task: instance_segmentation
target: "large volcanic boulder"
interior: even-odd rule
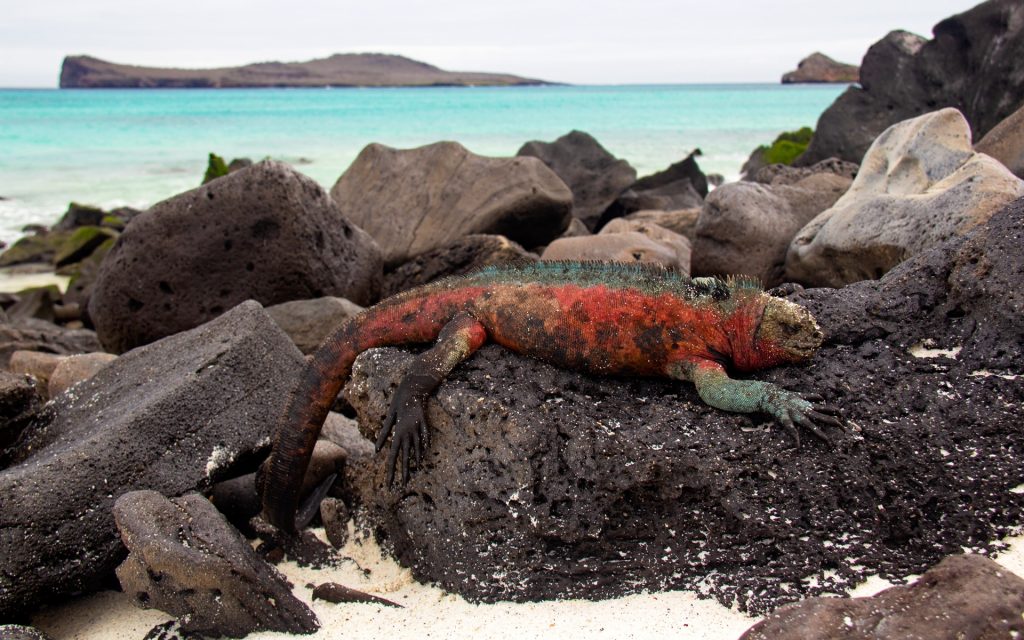
[[[701,206],[709,190],[707,177],[700,168],[696,160],[701,154],[700,149],[695,149],[683,159],[663,170],[639,179],[624,192],[605,210],[597,224],[597,228],[601,228],[612,219],[643,210],[654,210],[673,211]]]
[[[138,489],[153,489],[169,497],[209,487],[242,459],[269,445],[274,416],[283,412],[283,404],[304,362],[300,353],[257,303],[247,302],[205,325],[129,352],[48,404],[43,417],[25,431],[13,464],[0,473],[0,622],[66,594],[95,589],[107,583],[124,553],[110,509],[121,494]]]
[[[1024,403],[1024,327],[1018,314],[1024,303],[1024,199],[1020,199],[971,232],[914,257],[878,281],[866,281],[842,288],[797,291],[792,298],[812,311],[825,334],[825,343],[808,366],[775,368],[755,376],[839,406],[847,425],[844,431],[828,428],[832,446],[805,435],[800,446],[764,417],[725,413],[703,404],[691,385],[657,380],[599,378],[561,369],[488,345],[458,367],[427,402],[430,448],[406,487],[386,489],[383,456],[352,466],[349,476],[363,525],[372,527],[415,575],[476,600],[605,597],[646,589],[691,588],[747,611],[760,612],[812,595],[844,592],[870,574],[897,578],[920,572],[963,547],[993,551],[992,541],[1015,530],[1024,512],[1024,494],[1010,490],[1024,483],[1024,432],[1018,426]],[[410,354],[389,348],[362,355],[344,392],[368,435],[377,429],[397,380],[405,373]],[[924,343],[946,351],[934,359],[913,348]]]
[[[860,86],[851,86],[819,118],[811,144],[795,164],[809,165],[832,156],[858,163],[874,139],[887,127],[900,121],[943,107],[955,107],[963,113],[978,139],[1024,103],[1024,4],[1017,0],[990,0],[942,21],[933,28],[934,39],[928,40],[904,31],[894,31],[872,46],[865,55],[860,68]]]
[[[524,144],[517,153],[518,156],[531,156],[539,158],[557,174],[573,192],[573,215],[582,221],[591,231],[595,230],[602,213],[612,204],[618,196],[636,181],[636,171],[627,161],[616,158],[587,133],[574,130],[551,143],[532,141]]]
[[[264,161],[157,204],[131,221],[103,262],[89,302],[89,312],[101,341],[108,350],[121,352],[204,323],[245,300],[252,299],[266,305],[333,294],[363,305],[377,301],[382,275],[380,253],[372,239],[343,216],[322,187],[279,161]]]
[[[991,156],[999,161],[1018,177],[1024,179],[1024,103],[1020,108],[997,125],[975,144],[975,150]]]
[[[978,225],[1007,203],[1024,194],[1024,182],[987,155],[973,152],[968,124],[957,110],[949,108],[914,118],[890,127],[877,139],[865,157],[856,179],[844,196],[805,225],[792,241],[785,259],[786,278],[814,286],[837,286],[880,276],[906,258]]]
[[[757,277],[769,288],[782,282],[787,249],[795,234],[807,223],[836,202],[850,186],[851,179],[830,173],[816,173],[808,176],[793,184],[765,184],[743,181],[723,185],[709,194],[697,220],[691,272],[697,276],[745,274]]]
[[[467,234],[500,234],[529,248],[545,244],[562,233],[571,220],[572,193],[559,177],[539,159],[530,157],[490,158],[475,155],[456,142],[441,142],[414,149],[400,150],[377,144],[368,144],[331,189],[331,196],[347,217],[374,237],[382,249],[386,267],[392,268],[417,255],[449,243]]]

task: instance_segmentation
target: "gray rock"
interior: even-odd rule
[[[786,254],[786,278],[807,285],[837,287],[868,278],[877,278],[907,258],[977,226],[1006,204],[1024,194],[1024,183],[992,158],[972,151],[969,125],[956,109],[944,109],[893,125],[878,138],[865,156],[856,179],[843,197],[804,226],[794,238]]]
[[[333,411],[328,414],[321,432],[321,438],[326,439],[341,447],[347,451],[350,459],[370,457],[375,454],[374,442],[362,436],[356,421],[341,414]]]
[[[1017,0],[988,0],[966,11],[943,20],[933,27],[934,39],[928,40],[904,31],[894,31],[870,47],[861,64],[860,75],[861,86],[851,86],[819,118],[811,144],[795,164],[809,165],[832,156],[857,163],[876,137],[892,124],[944,107],[955,107],[963,112],[976,136],[980,138],[1017,109],[1024,94],[1024,6]]]
[[[456,142],[440,142],[415,149],[399,150],[376,144],[367,145],[330,191],[331,196],[347,217],[374,237],[382,249],[386,268],[392,268],[415,256],[442,246],[468,234],[500,234],[528,248],[546,243],[560,234],[571,220],[572,193],[556,174],[537,158],[489,158],[473,154]]]
[[[345,546],[349,537],[348,522],[351,518],[351,512],[343,500],[327,496],[320,504],[320,514],[328,540],[334,548],[339,549]]]
[[[708,193],[708,180],[697,164],[696,159],[702,152],[696,148],[687,157],[664,170],[640,179],[621,195],[604,213],[599,221],[598,228],[602,227],[610,220],[642,210],[663,210],[667,211],[699,207]]]
[[[447,276],[462,275],[486,266],[512,262],[535,261],[538,257],[518,244],[501,235],[471,234],[457,239],[449,243],[413,257],[385,274],[383,293],[385,297]]]
[[[1009,490],[1021,484],[1022,460],[1005,452],[1024,448],[1019,416],[1024,408],[1024,388],[1014,376],[1024,375],[1024,328],[1018,313],[1024,305],[1024,202],[1022,198],[970,232],[914,257],[878,281],[857,283],[844,288],[800,290],[792,298],[812,310],[827,338],[810,366],[774,368],[754,376],[839,406],[848,425],[844,432],[828,429],[832,446],[805,437],[800,447],[763,417],[723,413],[703,405],[691,385],[647,379],[599,378],[559,369],[488,344],[455,370],[427,402],[432,444],[405,488],[386,491],[384,455],[350,467],[349,482],[362,509],[356,520],[373,529],[413,575],[475,600],[611,597],[647,589],[690,588],[751,614],[816,595],[843,593],[873,573],[894,578],[921,572],[965,546],[993,552],[992,541],[1017,530],[1024,496]],[[359,358],[344,395],[357,411],[364,434],[374,434],[411,356],[395,350],[374,350]],[[962,347],[955,358],[920,359],[908,351],[926,338],[945,349]]]
[[[341,296],[361,305],[376,301],[382,275],[379,252],[371,238],[350,223],[316,183],[280,162],[264,161],[157,204],[131,221],[103,262],[88,307],[101,341],[110,350],[118,353],[206,322],[245,300],[252,299],[265,305],[324,296]]]
[[[557,174],[573,192],[573,216],[582,221],[591,231],[595,229],[602,214],[615,200],[622,193],[636,181],[636,171],[627,161],[616,158],[587,133],[575,130],[551,143],[532,141],[525,144],[518,152],[517,156],[531,156],[539,158]]]
[[[35,608],[65,594],[93,590],[105,582],[123,554],[110,511],[115,499],[127,491],[150,488],[169,496],[206,488],[231,471],[234,462],[269,444],[273,421],[266,418],[279,414],[303,363],[301,354],[255,302],[246,302],[206,325],[129,352],[86,381],[46,405],[47,420],[38,420],[24,436],[14,465],[0,473],[0,613],[0,618]]]
[[[0,367],[7,368],[12,353],[19,350],[36,351],[60,354],[71,354],[103,351],[94,332],[86,329],[67,329],[47,321],[36,319],[27,319],[16,322],[0,323]]]
[[[980,140],[975,145],[975,151],[991,156],[1000,162],[1018,177],[1024,179],[1024,104],[1021,107],[994,127]]]
[[[822,173],[829,173],[852,180],[857,176],[859,165],[834,158],[830,158],[806,167],[795,167],[777,163],[766,166],[757,171],[752,180],[762,184],[773,185],[792,185],[812,175]]]
[[[639,232],[631,232],[601,234],[580,237],[560,238],[548,245],[541,257],[542,260],[583,260],[657,264],[666,267],[688,271],[688,265],[683,266],[675,248],[654,240]]]
[[[685,236],[665,228],[653,222],[636,220],[627,220],[623,218],[618,218],[611,221],[601,229],[600,234],[608,234],[636,232],[644,235],[655,242],[661,244],[674,251],[676,255],[676,267],[684,274],[690,274],[691,252],[691,243]]]
[[[0,625],[0,640],[50,640],[50,637],[44,633],[32,627],[17,625]]]
[[[664,228],[686,237],[692,244],[695,239],[696,225],[702,207],[694,207],[690,208],[672,211],[650,210],[639,210],[623,217],[627,220],[645,222],[652,222]]]
[[[693,246],[692,273],[698,276],[744,274],[759,278],[768,288],[782,283],[787,250],[796,233],[816,216],[833,205],[851,185],[850,179],[827,173],[812,174],[795,184],[768,185],[743,181],[724,185],[709,193],[697,221]]]
[[[859,82],[859,70],[858,66],[839,62],[819,52],[815,52],[800,61],[796,70],[785,73],[782,77],[781,84],[808,83],[848,83]]]
[[[988,558],[977,555],[957,555],[946,558],[910,585],[889,588],[870,598],[815,598],[781,608],[743,634],[740,640],[904,640],[910,638],[945,640],[1014,638],[1024,634],[1024,580]]]
[[[5,466],[5,461],[8,456],[7,448],[15,441],[22,431],[36,415],[43,403],[34,380],[29,376],[16,374],[0,369],[0,470]]]
[[[116,571],[122,588],[137,607],[164,611],[178,618],[183,632],[240,638],[252,632],[265,630],[308,635],[319,629],[319,622],[311,610],[291,593],[291,584],[275,569],[260,558],[248,543],[202,495],[192,494],[168,500],[156,491],[131,491],[118,498],[113,507],[113,513],[121,538],[130,553]]]
[[[274,321],[292,340],[303,354],[310,354],[329,333],[344,321],[362,311],[363,307],[343,298],[331,297],[323,297],[309,300],[296,300],[268,307],[266,311]]]

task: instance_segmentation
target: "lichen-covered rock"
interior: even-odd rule
[[[1024,580],[988,558],[978,555],[955,555],[947,558],[909,585],[889,588],[870,598],[815,598],[781,608],[743,634],[740,640],[903,640],[914,638],[936,640],[991,639],[1013,638],[1024,635]]]
[[[106,582],[123,553],[110,510],[116,498],[127,491],[149,488],[170,496],[207,488],[227,473],[237,461],[268,445],[273,424],[267,417],[279,414],[304,361],[300,353],[257,303],[246,302],[209,323],[125,354],[92,377],[47,405],[44,419],[39,419],[24,434],[12,465],[0,474],[0,619],[44,604],[65,594],[94,589]]]
[[[624,191],[636,182],[636,171],[627,161],[616,158],[587,133],[575,130],[550,143],[531,140],[518,150],[517,156],[531,156],[539,158],[557,174],[573,192],[573,216],[583,222],[589,230],[594,230],[602,214],[615,200]]]
[[[820,116],[811,145],[795,164],[809,165],[832,156],[858,163],[874,139],[892,124],[944,107],[954,107],[962,111],[979,139],[1017,109],[1024,94],[1024,5],[1018,0],[987,0],[968,10],[943,20],[934,26],[932,40],[904,31],[893,31],[869,48],[860,66],[860,86],[851,86]]]
[[[539,159],[530,157],[490,158],[473,154],[456,142],[440,142],[415,149],[401,150],[378,144],[368,144],[331,189],[331,196],[347,218],[367,231],[381,246],[386,268],[392,268],[418,255],[449,243],[467,234],[500,234],[528,248],[547,243],[565,229],[571,219],[572,191]]]
[[[382,273],[379,251],[370,237],[347,220],[321,187],[283,163],[264,161],[157,204],[131,221],[104,260],[89,301],[89,314],[105,347],[118,353],[206,322],[249,298],[266,305],[324,296],[341,296],[361,305],[377,301]]]
[[[642,233],[634,231],[602,234],[557,239],[548,246],[541,256],[541,260],[566,260],[605,261],[629,263],[648,263],[681,270],[688,272],[689,265],[683,265],[675,247],[654,240]]]
[[[240,638],[251,632],[265,630],[296,634],[313,634],[320,626],[315,614],[291,593],[291,584],[275,569],[259,557],[248,543],[203,496],[194,493],[169,500],[153,490],[128,492],[118,498],[113,507],[113,514],[122,540],[129,551],[128,556],[116,571],[123,590],[137,607],[162,610],[178,618],[182,630],[189,633]]]
[[[318,346],[327,335],[345,321],[362,311],[363,307],[343,298],[331,297],[322,297],[309,300],[296,300],[268,307],[266,311],[274,321],[292,340],[303,354],[309,354]]]
[[[1010,115],[994,127],[975,144],[975,150],[980,153],[985,153],[999,161],[1018,177],[1024,179],[1024,104],[1019,109]]]
[[[9,247],[0,255],[0,267],[29,263],[52,263],[55,256],[68,238],[72,235],[72,231],[49,231],[43,230],[39,233],[24,236]]]
[[[808,366],[774,368],[754,376],[841,407],[846,431],[828,429],[832,446],[806,436],[799,447],[765,416],[724,413],[704,405],[690,384],[646,379],[601,378],[556,368],[488,344],[455,370],[427,403],[432,440],[423,461],[403,490],[386,491],[384,455],[348,467],[362,525],[372,527],[415,576],[477,600],[610,597],[646,589],[690,588],[756,614],[809,596],[845,592],[871,574],[894,578],[919,573],[964,547],[990,551],[1019,525],[1024,496],[1012,490],[1024,479],[1024,461],[1008,452],[1024,449],[1019,417],[1024,408],[1024,327],[1019,314],[1024,305],[1024,202],[1022,198],[970,232],[912,258],[877,281],[860,282],[843,288],[797,291],[792,298],[812,311],[825,335],[825,343]],[[344,395],[357,411],[364,434],[373,436],[411,356],[384,348],[361,355]],[[910,349],[926,340],[956,357],[917,358]]]
[[[117,232],[98,226],[82,226],[74,229],[58,248],[53,258],[53,264],[57,267],[64,267],[88,258],[93,252],[107,241],[117,237]]]
[[[782,282],[787,251],[794,236],[807,223],[836,202],[850,186],[852,180],[830,173],[811,174],[794,184],[764,184],[742,181],[724,185],[709,193],[697,221],[693,246],[692,273],[698,276],[744,274],[758,277],[766,286],[773,287]]]
[[[444,245],[415,256],[385,274],[382,297],[386,297],[447,276],[461,275],[487,266],[515,262],[528,262],[537,260],[537,255],[527,251],[517,243],[501,235],[473,234],[464,236]]]
[[[956,109],[944,109],[891,126],[872,144],[850,189],[831,207],[808,222],[794,237],[785,260],[786,278],[807,285],[837,287],[868,278],[878,278],[900,262],[955,235],[961,235],[981,223],[1006,204],[1024,194],[1024,182],[988,156],[972,151],[969,125]]]

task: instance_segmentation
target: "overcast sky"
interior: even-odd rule
[[[154,66],[209,67],[273,60],[298,61],[344,52],[395,52],[448,69],[502,72],[572,83],[774,82],[808,53],[819,50],[841,61],[858,63],[868,47],[892,29],[904,29],[930,37],[934,23],[977,4],[968,0],[785,0],[763,1],[715,0],[501,0],[359,0],[158,0],[0,0],[0,87],[56,87],[64,55],[88,54],[115,62]]]

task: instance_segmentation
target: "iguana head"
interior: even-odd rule
[[[754,350],[766,359],[763,366],[770,366],[778,364],[802,362],[810,358],[822,344],[823,334],[809,311],[798,305],[780,298],[769,297],[754,336]]]

